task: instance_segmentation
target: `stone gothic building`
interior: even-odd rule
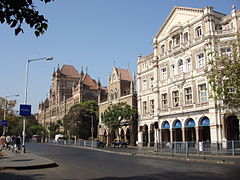
[[[108,127],[103,123],[102,124],[103,116],[103,115],[106,109],[110,106],[117,103],[124,102],[133,107],[137,108],[137,95],[135,89],[135,81],[136,83],[135,75],[133,78],[132,76],[129,69],[112,68],[112,72],[109,76],[108,85],[107,90],[108,88],[108,94],[107,99],[99,99],[98,106],[99,104],[99,119],[98,134],[99,138],[103,140],[109,144],[112,139],[117,138],[117,134],[112,134],[108,131]],[[134,145],[136,141],[137,137],[137,119],[133,119],[133,124],[134,125],[130,126],[127,120],[122,119],[120,124],[121,124],[119,128],[118,129],[118,135],[119,135],[121,139],[128,141],[130,144]]]
[[[239,140],[239,120],[234,112],[223,108],[220,102],[216,102],[209,96],[213,93],[207,79],[205,73],[205,69],[208,65],[208,53],[214,51],[218,51],[222,53],[231,53],[231,45],[229,41],[236,39],[236,35],[240,32],[240,11],[233,6],[232,12],[228,15],[215,11],[212,7],[207,7],[201,9],[182,7],[174,7],[157,34],[153,39],[153,53],[143,57],[139,55],[138,62],[138,107],[139,111],[138,130],[138,144],[151,146],[155,142],[192,141],[196,142],[201,141],[224,142],[227,140]]]
[[[57,122],[58,120],[62,120],[63,116],[67,114],[70,108],[75,104],[81,102],[90,100],[97,101],[99,96],[103,100],[107,98],[107,87],[102,87],[100,81],[96,82],[95,80],[91,78],[89,74],[82,71],[80,73],[71,65],[64,65],[53,72],[52,77],[52,84],[47,98],[39,105],[38,118],[38,122],[46,128],[48,128],[51,122]]]

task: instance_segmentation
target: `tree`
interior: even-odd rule
[[[34,125],[30,126],[27,130],[27,132],[28,132],[30,136],[37,135],[45,135],[46,134],[46,130],[43,126],[39,125]]]
[[[0,0],[0,20],[1,24],[7,23],[10,27],[15,29],[15,35],[18,35],[21,31],[23,34],[23,28],[22,26],[24,22],[32,28],[36,29],[35,30],[34,32],[37,37],[41,35],[47,30],[48,26],[48,22],[43,15],[39,14],[39,13],[36,9],[35,3],[31,0]],[[55,0],[39,0],[45,3],[48,3]]]
[[[223,49],[218,47],[216,51],[209,53],[209,67],[211,67],[206,70],[207,77],[214,93],[213,93],[212,97],[217,101],[222,102],[224,106],[234,111],[236,111],[240,109],[240,58],[239,50],[240,50],[239,36],[237,36],[237,39],[231,41],[228,48]],[[219,53],[219,48],[222,51],[220,52]],[[219,42],[217,42],[217,45],[219,45]]]
[[[96,136],[97,127],[98,121],[98,106],[96,102],[94,101],[84,101],[86,102],[81,102],[76,104],[71,107],[68,113],[68,114],[65,115],[63,119],[63,124],[65,131],[67,131],[68,132],[70,136],[75,136],[76,138],[87,139],[90,137],[91,137],[91,118],[93,118],[94,132],[94,136]]]
[[[122,103],[115,104],[111,106],[110,106],[105,110],[103,119],[103,123],[109,128],[109,132],[110,134],[115,133],[113,132],[117,130],[117,128],[121,126],[121,122],[123,119],[128,120],[129,125],[130,123],[131,133],[131,143],[134,143],[133,141],[134,137],[134,131],[136,127],[136,122],[137,110],[126,103],[120,102]],[[118,135],[118,130],[117,133]],[[112,136],[111,138],[113,138]]]
[[[55,122],[50,122],[50,127],[49,125],[48,129],[50,132],[50,138],[52,138],[52,140],[55,136],[55,135],[60,133],[60,127],[62,123],[60,122],[62,121],[59,121]]]

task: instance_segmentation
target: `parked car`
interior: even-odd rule
[[[97,147],[99,148],[100,147],[104,147],[106,143],[102,141],[98,140],[96,140],[97,142]]]
[[[122,139],[114,139],[114,141],[112,143],[112,147],[123,147],[127,148],[127,144],[128,146],[127,142]]]

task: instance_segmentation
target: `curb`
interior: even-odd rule
[[[55,163],[52,163],[48,164],[35,165],[25,166],[16,166],[18,167],[14,166],[16,167],[12,166],[0,167],[0,171],[2,170],[9,169],[22,170],[37,169],[48,168],[57,167],[59,166]]]
[[[0,166],[0,171],[7,169],[23,170],[35,169],[50,168],[54,167],[58,167],[58,164],[54,162],[53,161],[40,156],[34,154],[35,157],[40,157],[38,158],[44,159],[49,162],[40,164],[28,165],[23,165],[13,166],[15,165],[11,166]],[[1,153],[0,151],[0,156],[4,156],[8,157],[10,156],[6,153],[2,151]]]

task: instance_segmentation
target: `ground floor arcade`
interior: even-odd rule
[[[239,141],[240,137],[239,128],[240,124],[239,120],[236,115],[231,115],[223,114],[221,124],[217,124],[216,121],[209,116],[204,116],[197,118],[192,117],[170,120],[165,119],[156,121],[149,124],[140,125],[138,129],[139,129],[138,134],[138,145],[147,146],[152,146],[156,143],[161,142],[197,142],[204,141],[215,142],[230,141],[234,140],[235,141]]]

